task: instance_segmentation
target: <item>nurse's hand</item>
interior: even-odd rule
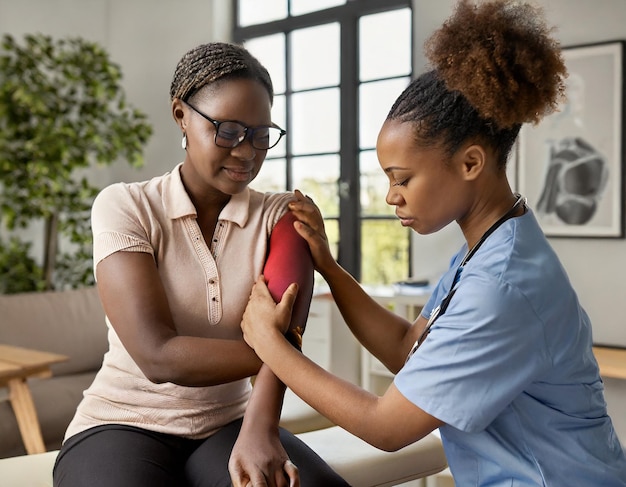
[[[295,198],[289,204],[289,208],[298,220],[294,226],[299,235],[303,237],[308,243],[314,261],[315,267],[322,275],[337,264],[331,252],[327,236],[325,230],[324,221],[321,212],[310,197],[304,195],[298,190],[294,190]]]
[[[245,342],[256,352],[263,361],[263,351],[271,348],[270,344],[276,340],[285,339],[285,334],[289,329],[293,307],[299,287],[294,283],[289,285],[284,293],[280,302],[276,304],[270,293],[263,276],[260,276],[253,287],[249,301],[243,316],[241,326]]]

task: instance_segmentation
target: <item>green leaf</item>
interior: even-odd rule
[[[15,263],[7,273],[16,285],[0,280],[0,292],[18,292],[25,287],[46,288],[75,287],[91,283],[91,235],[89,221],[89,210],[94,197],[101,188],[91,185],[84,177],[84,169],[97,164],[106,166],[123,159],[134,168],[143,165],[143,150],[153,131],[146,115],[129,104],[121,84],[122,74],[119,65],[111,60],[106,50],[101,46],[78,37],[58,39],[40,34],[26,34],[20,44],[13,36],[5,34],[0,45],[0,231],[9,237],[9,243],[0,243],[0,269],[5,277],[4,263]],[[55,259],[33,259],[29,255],[31,243],[17,244],[15,229],[31,227],[35,221],[59,214],[58,232],[52,238],[71,242],[72,252],[60,255]],[[42,283],[36,261],[57,261],[54,282]]]

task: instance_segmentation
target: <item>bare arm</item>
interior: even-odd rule
[[[189,386],[206,386],[224,383],[248,377],[257,373],[261,365],[259,358],[242,340],[234,340],[179,336],[175,328],[165,292],[152,256],[139,252],[116,252],[100,262],[96,269],[99,292],[104,309],[125,348],[149,380],[157,383],[168,382]]]
[[[290,328],[299,328],[304,331],[310,306],[313,288],[313,265],[307,243],[294,231],[293,224],[295,218],[292,213],[287,213],[279,221],[273,230],[270,240],[268,256],[264,268],[264,276],[267,282],[267,287],[274,301],[279,303],[284,293],[291,283],[296,283],[299,291],[295,299],[292,312],[289,317],[285,316],[285,323]],[[254,390],[246,416],[254,411],[259,414],[264,416],[266,425],[271,428],[272,422],[277,430],[285,387],[271,372],[268,367],[262,366],[255,382]],[[260,401],[261,407],[256,406]]]
[[[292,348],[281,332],[289,315],[290,307],[296,291],[295,287],[289,288],[279,305],[275,306],[263,281],[259,280],[255,285],[243,322],[244,338],[277,376],[301,398],[337,424],[376,447],[386,450],[395,450],[420,439],[443,423],[408,401],[392,384],[381,398],[329,373]]]
[[[270,483],[266,485],[284,485],[286,475],[290,478],[290,485],[298,485],[298,473],[296,468],[289,462],[289,458],[280,441],[279,434],[279,422],[285,386],[265,363],[257,375],[250,400],[244,416],[242,426],[229,458],[228,466],[233,486],[264,485],[268,479],[275,479],[275,483]]]
[[[253,485],[263,484],[265,477],[277,477],[277,486],[281,484],[278,477],[288,475],[292,484],[296,483],[298,476],[279,440],[278,429],[285,387],[268,366],[264,364],[257,375],[251,398],[244,417],[241,431],[230,458],[229,469],[234,486],[246,485],[249,479]],[[272,300],[278,302],[290,284],[294,281],[300,290],[294,304],[293,313],[285,318],[285,325],[303,332],[305,327],[311,300],[313,287],[313,265],[307,243],[295,231],[293,225],[295,218],[292,213],[287,213],[279,221],[273,229],[269,244],[269,251],[264,269],[264,273]]]

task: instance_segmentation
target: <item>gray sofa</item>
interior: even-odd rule
[[[66,362],[54,365],[52,378],[28,380],[35,403],[47,452],[39,455],[26,455],[12,409],[8,401],[1,401],[4,391],[0,389],[0,483],[1,487],[52,486],[52,468],[66,429],[82,396],[82,392],[89,386],[101,364],[107,345],[104,315],[95,287],[71,291],[8,295],[0,295],[0,343],[22,346],[66,355],[71,358]],[[355,487],[387,487],[436,474],[447,467],[441,441],[433,434],[394,453],[380,451],[331,423],[288,390],[281,415],[281,425],[299,436]]]
[[[83,289],[53,292],[26,293],[0,296],[0,343],[68,355],[70,360],[52,366],[53,377],[44,379],[29,379],[28,383],[35,403],[45,445],[48,450],[54,450],[60,447],[66,428],[72,417],[85,389],[89,386],[101,364],[103,356],[107,349],[107,328],[96,288],[90,287]],[[0,390],[0,458],[23,455],[25,451],[14,414],[9,402],[6,387]]]

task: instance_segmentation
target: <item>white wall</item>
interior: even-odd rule
[[[596,342],[616,344],[626,347],[626,311],[622,308],[626,302],[626,286],[623,282],[626,271],[626,239],[590,239],[552,238],[551,243],[560,257],[567,271],[583,305],[591,317]],[[626,40],[626,1],[620,0],[538,0],[539,4],[543,7],[549,24],[556,26],[555,34],[563,46],[614,40]],[[413,258],[415,275],[431,275],[444,270],[457,243],[462,241],[460,233],[456,228],[446,228],[444,233],[426,237],[415,236],[413,242],[414,251]],[[422,52],[422,46],[427,37],[453,12],[454,0],[414,0],[416,72],[424,71],[426,62]],[[605,382],[609,411],[616,426],[622,443],[626,444],[626,416],[623,411],[626,403],[626,382],[608,378]]]
[[[146,165],[140,170],[136,170],[123,163],[98,171],[98,185],[103,186],[111,182],[141,180],[164,173],[184,158],[180,145],[180,133],[171,116],[169,105],[169,88],[176,63],[187,50],[201,43],[216,40],[225,40],[230,34],[230,17],[225,7],[230,3],[222,0],[0,0],[0,33],[10,33],[19,38],[26,33],[41,32],[55,37],[78,36],[98,42],[108,50],[113,61],[122,66],[123,82],[129,102],[147,114],[155,130],[146,150]]]
[[[55,38],[79,36],[101,44],[109,53],[112,60],[121,66],[123,77],[122,84],[126,92],[128,102],[145,113],[154,130],[145,152],[145,165],[140,169],[134,169],[124,162],[116,163],[111,166],[90,170],[90,178],[98,188],[119,181],[139,181],[165,173],[183,159],[183,152],[180,146],[181,134],[170,113],[169,88],[176,64],[186,51],[201,43],[217,40],[228,40],[231,28],[229,1],[223,0],[0,0],[0,34],[13,34],[20,43],[23,34],[40,32]],[[32,255],[38,260],[43,253],[42,225],[35,224],[21,233],[23,238],[32,240]]]

